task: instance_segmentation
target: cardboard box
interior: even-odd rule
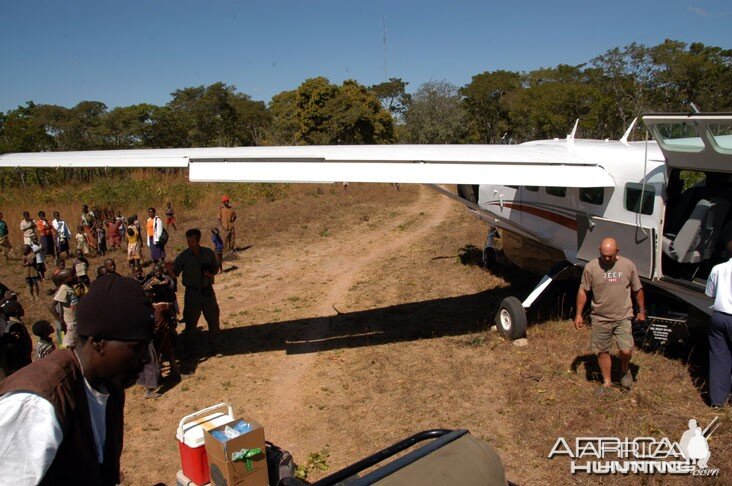
[[[208,457],[211,484],[215,486],[268,486],[268,474],[265,450],[265,437],[263,427],[257,422],[245,419],[251,426],[251,430],[237,437],[221,442],[211,434],[215,431],[224,431],[227,425],[233,427],[239,420],[233,421],[208,430],[204,434],[205,446]],[[241,456],[244,452],[259,448],[261,452],[243,459],[235,460],[236,456]]]

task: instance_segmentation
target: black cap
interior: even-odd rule
[[[147,341],[152,339],[154,326],[153,309],[150,301],[137,280],[110,273],[96,279],[91,285],[88,293],[82,297],[77,308],[77,331],[80,336],[96,337],[122,341]]]

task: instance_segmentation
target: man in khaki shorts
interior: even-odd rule
[[[598,362],[604,383],[597,392],[601,395],[612,386],[611,377],[611,360],[610,351],[614,339],[618,348],[622,374],[621,386],[626,389],[631,389],[633,378],[629,368],[633,346],[632,325],[633,311],[631,293],[638,306],[637,320],[646,320],[644,293],[634,262],[620,256],[616,241],[612,238],[606,238],[601,241],[599,258],[591,261],[585,266],[577,296],[575,326],[578,330],[584,327],[582,313],[587,300],[587,293],[592,291],[591,314],[592,327],[591,332],[591,349],[598,357]]]

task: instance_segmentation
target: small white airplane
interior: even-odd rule
[[[496,315],[497,328],[506,338],[515,339],[525,336],[528,309],[553,280],[572,273],[597,256],[600,239],[611,235],[618,241],[622,254],[634,261],[646,287],[658,292],[658,299],[647,298],[651,310],[645,332],[658,342],[665,342],[676,333],[682,341],[688,333],[688,325],[709,320],[711,301],[704,294],[705,282],[712,265],[723,261],[723,234],[732,233],[732,184],[732,114],[653,114],[642,117],[656,141],[628,142],[634,122],[619,141],[575,139],[577,124],[567,138],[508,145],[413,145],[204,148],[6,154],[0,157],[0,167],[119,167],[188,167],[190,181],[306,183],[324,182],[425,183],[468,206],[477,217],[502,231],[503,250],[507,258],[523,268],[545,275],[531,294],[522,301],[513,296],[503,300]],[[458,184],[457,195],[436,185]]]

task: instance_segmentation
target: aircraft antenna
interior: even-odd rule
[[[626,131],[625,132],[623,136],[621,137],[620,142],[625,145],[628,145],[628,140],[629,136],[635,125],[637,121],[637,117],[633,119],[633,120]]]
[[[567,137],[567,140],[574,140],[576,135],[577,130],[578,128],[579,118],[577,118],[573,128],[571,132]]]

